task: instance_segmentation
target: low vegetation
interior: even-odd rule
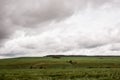
[[[120,80],[120,57],[86,57],[66,56],[46,56],[48,57],[34,58],[35,57],[27,58],[28,57],[24,58],[4,59],[1,59],[0,62],[0,80]]]

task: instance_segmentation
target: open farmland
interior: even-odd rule
[[[23,57],[25,58],[21,58],[5,59],[1,59],[0,62],[0,80],[120,80],[120,57],[39,57],[30,57],[32,58],[25,57],[27,58]]]

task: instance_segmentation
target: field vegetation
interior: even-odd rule
[[[21,58],[5,59],[1,59],[0,62],[0,80],[120,80],[120,57],[86,57],[66,56],[48,56],[46,57],[27,57]]]

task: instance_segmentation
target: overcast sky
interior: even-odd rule
[[[120,0],[0,0],[0,58],[18,57],[33,56],[40,56],[51,55],[55,54],[56,55],[60,54],[71,55],[120,55]]]

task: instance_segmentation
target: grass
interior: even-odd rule
[[[58,59],[58,58],[47,57],[35,58],[29,58],[25,57],[27,58],[23,58],[5,59],[1,59],[0,62],[0,80],[120,80],[120,57],[62,57]]]

